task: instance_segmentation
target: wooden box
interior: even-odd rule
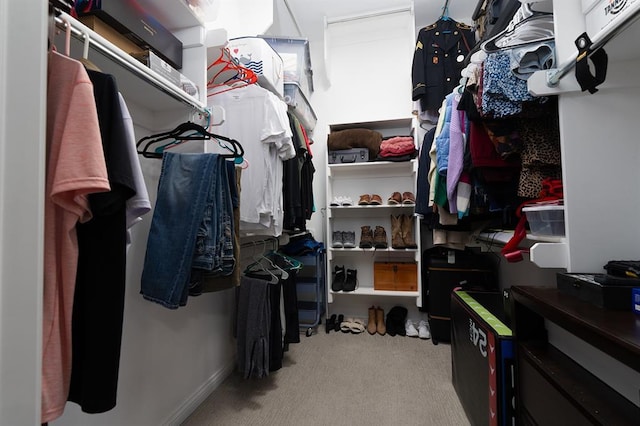
[[[417,278],[417,264],[413,262],[374,262],[374,290],[402,291],[417,291],[418,287]]]

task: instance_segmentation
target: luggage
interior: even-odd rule
[[[456,250],[439,247],[435,247],[423,251],[422,296],[422,310],[428,312],[429,322],[433,343],[438,345],[439,341],[451,342],[451,317],[450,310],[452,289],[459,288],[469,291],[495,291],[499,290],[496,256],[490,253],[480,253],[471,249],[461,250]]]
[[[366,148],[351,148],[353,149],[330,151],[328,153],[328,160],[329,164],[353,163],[368,162],[369,160],[369,150]]]

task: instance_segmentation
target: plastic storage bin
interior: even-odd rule
[[[258,83],[263,87],[276,93],[280,96],[284,96],[283,75],[283,61],[279,54],[263,39],[258,37],[240,37],[229,40],[228,47],[232,57],[238,60],[241,65],[253,71],[258,77]]]
[[[554,205],[540,205],[538,206],[524,207],[522,210],[526,215],[530,228],[532,236],[551,237],[565,237],[564,206]]]
[[[279,54],[283,61],[284,67],[284,83],[298,83],[306,96],[310,96],[314,91],[309,47],[309,43],[307,39],[272,37],[263,37],[272,48]]]
[[[285,82],[284,87],[284,99],[293,114],[298,118],[305,129],[310,131],[314,129],[317,121],[317,117],[306,97],[297,83],[289,83]]]

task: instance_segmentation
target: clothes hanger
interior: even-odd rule
[[[88,57],[89,52],[90,40],[89,33],[83,32],[84,43],[83,46],[83,52],[82,56],[79,61],[88,69],[94,71],[101,72],[101,69],[94,64]]]
[[[481,44],[481,49],[487,53],[497,52],[497,51],[555,40],[554,30],[553,13],[534,11],[530,3],[523,3],[518,9],[505,29]]]
[[[207,96],[211,96],[231,90],[257,83],[258,79],[257,75],[251,70],[239,64],[232,56],[228,48],[225,47],[221,49],[219,57],[208,66],[207,71],[208,80],[207,83],[207,89],[215,89],[220,87],[227,86],[225,89],[212,92]]]
[[[266,241],[263,241],[264,247],[261,253],[259,253],[253,256],[254,262],[247,266],[244,271],[246,273],[256,272],[255,268],[258,267],[263,271],[267,272],[272,276],[276,277],[276,282],[279,282],[279,279],[286,279],[289,277],[289,273],[272,262],[264,253],[266,249]],[[268,266],[263,263],[264,259],[268,262]]]
[[[446,0],[444,5],[442,9],[442,13],[439,19],[444,21],[448,21],[451,20],[451,19],[448,14],[448,8],[449,0]]]
[[[288,266],[288,269],[295,270],[301,270],[304,265],[303,263],[298,260],[288,256],[280,252],[274,250],[267,253],[267,256],[271,256],[279,258],[286,262]]]
[[[155,150],[150,149],[153,144],[169,140],[172,142],[165,144],[165,148],[178,145],[186,141],[197,140],[216,140],[220,146],[232,152],[231,154],[219,154],[224,158],[230,158],[241,159],[244,154],[244,150],[241,144],[237,140],[212,133],[200,125],[190,121],[188,121],[180,124],[172,130],[143,137],[137,143],[137,152],[147,158],[162,158],[163,150],[159,152]],[[220,141],[228,142],[231,146],[221,144]],[[140,148],[144,143],[144,148]]]

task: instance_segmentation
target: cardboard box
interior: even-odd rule
[[[412,262],[374,262],[374,290],[403,291],[417,291],[417,264]]]
[[[97,16],[90,15],[79,17],[80,22],[106,39],[125,52],[130,54],[137,53],[143,53],[145,50],[133,42],[97,17]]]
[[[182,68],[182,56],[183,46],[181,41],[159,23],[156,18],[148,14],[133,0],[97,0],[88,4],[78,4],[75,9],[78,16],[93,15],[97,16],[120,33],[144,49],[152,49],[169,64],[178,70]]]

